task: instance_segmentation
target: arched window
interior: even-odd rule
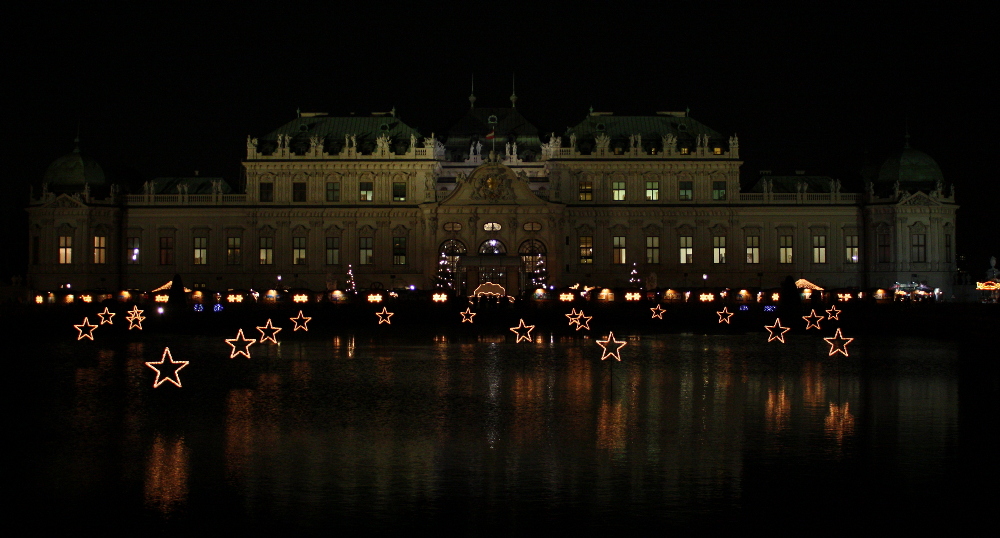
[[[506,248],[501,241],[494,239],[490,239],[482,243],[479,249],[479,253],[483,255],[502,255],[506,254]]]
[[[529,284],[533,287],[543,286],[547,283],[546,253],[546,249],[543,243],[537,240],[531,239],[523,242],[519,248],[519,253],[521,257],[523,272],[525,276],[525,283]]]
[[[439,263],[436,276],[436,283],[438,287],[451,289],[455,289],[456,282],[456,278],[460,257],[467,252],[466,246],[460,241],[452,239],[442,243],[439,249],[440,254],[439,259]]]

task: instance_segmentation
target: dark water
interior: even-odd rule
[[[219,338],[145,334],[141,341],[115,343],[63,340],[18,347],[6,380],[13,388],[7,410],[16,433],[8,438],[8,487],[24,492],[8,508],[35,532],[100,529],[114,533],[175,534],[192,532],[387,533],[430,531],[465,534],[535,534],[571,531],[587,533],[737,530],[765,530],[779,534],[920,531],[982,531],[996,496],[996,460],[990,445],[996,412],[995,382],[981,380],[974,367],[980,348],[916,337],[859,338],[849,345],[850,357],[827,357],[828,345],[817,336],[789,335],[787,344],[766,343],[766,334],[628,336],[622,362],[600,361],[601,350],[592,338],[537,335],[535,342],[515,344],[511,333],[488,336],[323,336],[285,331],[281,346],[252,346],[253,359],[228,359],[229,347]],[[155,374],[143,362],[159,360],[168,345],[174,359],[191,361],[179,374],[184,387],[151,387]]]

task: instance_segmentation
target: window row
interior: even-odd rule
[[[359,182],[357,194],[355,200],[363,202],[369,202],[374,200],[374,182]],[[307,182],[292,182],[291,202],[309,202],[307,194]],[[341,202],[341,182],[336,182],[326,182],[325,189],[325,202]],[[274,191],[274,182],[263,182],[258,185],[258,198],[260,202],[275,202]],[[393,182],[391,188],[392,201],[401,202],[407,200],[407,182]],[[348,198],[343,201],[351,200]]]
[[[594,201],[594,182],[590,180],[581,180],[578,184],[578,201]],[[678,181],[677,199],[681,201],[693,201],[694,181]],[[626,181],[612,181],[610,185],[611,201],[626,201]],[[661,192],[660,181],[645,181],[645,201],[659,201]],[[725,201],[727,197],[727,183],[723,181],[712,181],[712,201]]]
[[[749,264],[760,264],[761,236],[749,235],[744,237],[745,262]],[[778,263],[791,264],[794,260],[793,235],[780,235],[777,241]],[[827,264],[827,235],[813,235],[811,252],[813,264]],[[578,236],[579,254],[578,263],[591,265],[594,261],[594,236]],[[650,264],[661,264],[660,236],[645,236],[645,263]],[[727,264],[727,236],[712,236],[712,264]],[[693,236],[678,236],[678,263],[683,264],[693,264]],[[611,256],[612,264],[626,264],[626,236],[611,236]],[[858,235],[845,235],[844,263],[859,263]],[[923,249],[925,240],[922,234],[918,240],[914,234],[914,250],[919,240],[919,248]],[[911,261],[923,261],[924,250],[920,250],[921,257],[913,256]],[[946,235],[946,246],[950,253],[950,235]]]

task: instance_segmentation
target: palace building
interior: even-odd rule
[[[545,285],[561,287],[575,284],[625,287],[635,269],[646,287],[773,287],[788,276],[806,279],[827,288],[889,288],[895,284],[917,282],[950,293],[955,264],[955,198],[933,158],[906,146],[870,174],[862,192],[842,192],[839,179],[803,175],[765,175],[749,189],[741,190],[738,137],[722,134],[681,112],[659,112],[646,116],[623,116],[593,111],[562,134],[543,134],[513,108],[472,108],[445,134],[419,133],[391,112],[342,117],[305,112],[271,132],[246,140],[245,179],[238,184],[207,177],[159,178],[129,192],[106,177],[100,166],[77,150],[51,163],[42,188],[30,201],[29,286],[34,289],[152,290],[180,273],[188,286],[217,290],[236,289],[305,288],[318,291],[346,288],[349,268],[359,288],[453,287],[462,294],[485,282],[500,283],[511,293]]]

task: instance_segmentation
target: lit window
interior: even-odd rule
[[[359,187],[359,201],[373,201],[373,182],[360,182]]]
[[[93,236],[93,264],[106,264],[107,240],[107,236]]]
[[[786,264],[792,263],[793,249],[792,244],[793,236],[789,235],[779,236],[779,263]]]
[[[331,202],[340,202],[340,182],[326,182],[326,201]]]
[[[722,155],[722,148],[720,147],[714,147],[713,153],[715,154],[713,155]]]
[[[203,265],[207,264],[207,255],[208,237],[193,237],[193,256],[195,265]]]
[[[680,151],[681,154],[683,155],[687,155],[690,153],[690,149],[687,147],[682,147]]]
[[[483,231],[499,231],[502,227],[500,223],[496,222],[488,222],[483,224]]]
[[[272,237],[261,237],[259,244],[259,263],[262,265],[269,265],[273,264],[274,238]]]
[[[926,234],[911,234],[911,262],[926,262]]]
[[[59,264],[72,264],[72,236],[59,236]]]
[[[689,201],[693,199],[693,181],[679,181],[679,191],[678,196],[680,201]]]
[[[458,222],[446,222],[443,226],[444,231],[455,232],[462,230],[462,224]]]
[[[579,181],[579,201],[593,201],[593,181]]]
[[[393,237],[393,264],[398,265],[404,265],[407,263],[406,248],[406,237]]]
[[[359,239],[359,264],[364,265],[373,264],[373,245],[374,239],[371,237],[363,237]]]
[[[292,245],[293,265],[301,265],[306,264],[306,244],[307,238],[303,237],[292,237]]]
[[[159,240],[160,265],[174,265],[174,237],[160,237]]]
[[[625,181],[616,181],[612,183],[612,197],[614,201],[625,201]]]
[[[659,236],[646,236],[646,264],[660,264],[660,251]]]
[[[858,244],[859,236],[855,235],[845,235],[845,245],[846,263],[858,263],[859,259],[859,246]]]
[[[294,182],[292,185],[292,198],[293,202],[307,202],[307,184],[304,182]]]
[[[612,264],[624,264],[626,259],[625,238],[624,236],[613,236],[612,239],[613,248],[612,255]]]
[[[259,202],[273,202],[274,184],[271,182],[259,183]]]
[[[713,263],[718,264],[726,264],[726,237],[722,236],[713,236]]]
[[[140,262],[139,258],[140,250],[140,237],[128,237],[126,242],[127,250],[127,264],[139,264]]]
[[[524,231],[537,231],[541,230],[542,225],[537,222],[526,222],[523,226]]]
[[[593,264],[593,236],[579,236],[579,264]]]
[[[393,201],[406,201],[406,182],[394,182],[392,185],[392,191]]]
[[[679,252],[680,258],[679,263],[684,264],[688,264],[693,263],[693,236],[679,236]]]
[[[816,264],[822,264],[826,263],[826,235],[812,235],[812,262]]]
[[[713,200],[720,201],[726,200],[727,193],[726,192],[726,181],[713,181]]]
[[[326,265],[333,265],[340,264],[340,237],[326,237]]]
[[[746,244],[746,263],[751,264],[756,264],[760,263],[760,252],[759,250],[760,236],[746,236],[745,240]]]
[[[227,264],[232,265],[237,265],[241,264],[241,237],[227,237]]]
[[[659,181],[645,181],[645,196],[647,201],[659,201]]]

